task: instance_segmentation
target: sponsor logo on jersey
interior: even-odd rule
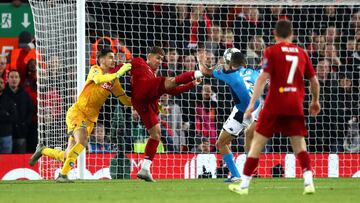
[[[102,84],[101,87],[106,90],[111,91],[113,86],[114,85],[110,82],[109,82]]]
[[[279,90],[280,93],[289,92],[296,92],[297,90],[297,88],[295,87],[280,87]]]

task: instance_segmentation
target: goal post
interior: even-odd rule
[[[294,29],[294,42],[305,49],[312,60],[321,84],[321,93],[320,98],[323,111],[315,119],[306,115],[306,121],[309,132],[307,139],[308,149],[313,159],[316,177],[353,177],[360,170],[359,113],[358,99],[359,95],[360,39],[360,2],[355,0],[263,0],[251,2],[243,0],[163,0],[159,1],[151,0],[128,1],[124,0],[29,0],[34,18],[36,45],[38,55],[38,129],[40,142],[50,147],[66,149],[67,141],[65,118],[67,109],[75,102],[84,84],[89,67],[96,63],[96,50],[106,47],[115,51],[118,63],[130,62],[133,57],[145,57],[147,48],[156,45],[163,47],[166,53],[165,60],[157,74],[164,76],[173,76],[184,71],[196,69],[196,61],[194,53],[197,49],[205,49],[207,53],[207,63],[212,66],[223,63],[222,55],[225,49],[233,47],[240,49],[247,57],[249,65],[258,68],[264,48],[274,43],[273,30],[276,21],[280,19],[288,19],[292,21]],[[192,90],[179,96],[163,96],[160,100],[165,110],[159,116],[163,138],[152,168],[154,178],[175,178],[226,177],[226,171],[221,161],[221,156],[216,152],[215,141],[224,123],[229,115],[233,104],[229,88],[225,84],[214,79],[204,79],[203,84]],[[85,152],[79,157],[76,170],[71,171],[70,177],[84,179],[113,178],[134,178],[142,163],[144,148],[148,135],[137,114],[132,108],[125,107],[112,95],[104,105]],[[266,145],[258,171],[259,176],[264,177],[276,176],[275,172],[286,177],[300,177],[299,165],[292,153],[289,141],[277,135]],[[40,161],[40,174],[45,179],[53,179],[62,164],[43,156]],[[237,166],[242,169],[245,159],[242,135],[231,143]],[[130,76],[121,77],[121,83],[128,94],[131,95]],[[304,102],[307,109],[309,99],[308,92]]]

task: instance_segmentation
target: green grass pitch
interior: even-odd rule
[[[203,203],[223,203],[227,202],[248,203],[282,203],[296,203],[300,202],[309,203],[313,202],[320,203],[337,203],[360,202],[360,179],[348,178],[350,179],[315,179],[316,190],[316,194],[307,196],[302,195],[303,187],[303,181],[300,179],[253,179],[248,196],[243,196],[230,192],[227,188],[227,184],[221,179],[185,180],[159,180],[155,183],[149,183],[138,180],[108,180],[78,181],[72,184],[58,184],[52,181],[0,181],[0,203],[18,203],[22,202],[31,203],[75,203],[79,202],[92,203],[105,203],[109,202],[113,203],[122,202],[160,203],[165,202],[173,203],[177,202],[186,203],[190,202]]]

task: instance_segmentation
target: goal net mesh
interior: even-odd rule
[[[278,19],[291,19],[294,29],[294,42],[306,50],[312,61],[321,85],[320,103],[323,109],[317,118],[308,117],[307,111],[310,95],[306,95],[304,108],[309,134],[306,140],[312,157],[316,177],[326,177],[351,176],[358,170],[351,165],[359,165],[360,140],[359,129],[360,13],[359,1],[340,1],[259,1],[251,3],[244,1],[215,1],[211,0],[199,1],[170,0],[166,1],[106,1],[88,0],[86,4],[86,59],[86,70],[96,63],[96,52],[104,48],[110,48],[115,52],[118,64],[130,62],[133,57],[141,56],[145,58],[147,48],[157,45],[163,47],[166,53],[164,62],[158,71],[158,75],[171,77],[185,71],[198,69],[194,52],[199,49],[205,49],[207,53],[207,65],[212,66],[225,63],[222,56],[227,48],[237,48],[247,56],[249,66],[258,68],[264,48],[274,43],[273,30]],[[159,115],[162,137],[152,169],[155,178],[176,178],[227,177],[227,172],[215,147],[215,143],[223,124],[232,111],[233,103],[228,86],[215,79],[204,79],[203,83],[190,91],[177,96],[164,95],[160,100],[165,110]],[[35,23],[36,47],[39,54],[38,67],[38,104],[39,132],[40,142],[50,147],[58,147],[65,151],[67,143],[65,118],[67,109],[76,101],[77,93],[76,85],[77,67],[76,0],[30,0]],[[104,104],[86,150],[86,178],[133,178],[140,167],[148,135],[137,113],[132,108],[124,106],[112,95]],[[300,176],[300,168],[291,150],[289,140],[275,134],[266,146],[258,171],[259,176],[267,177],[281,175],[288,177]],[[43,178],[52,179],[62,163],[43,157],[40,162],[40,170]],[[233,141],[231,148],[234,153],[239,170],[242,170],[245,158],[244,151],[244,137],[240,136]],[[128,95],[131,95],[130,76],[121,77],[121,83]]]

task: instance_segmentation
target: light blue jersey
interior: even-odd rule
[[[223,69],[218,69],[213,71],[213,76],[229,85],[231,92],[233,98],[235,103],[238,110],[244,113],[250,101],[252,95],[255,82],[258,77],[260,72],[251,68],[240,67],[239,69],[235,70],[224,71]],[[259,103],[259,99],[255,104],[254,109],[258,108]]]

